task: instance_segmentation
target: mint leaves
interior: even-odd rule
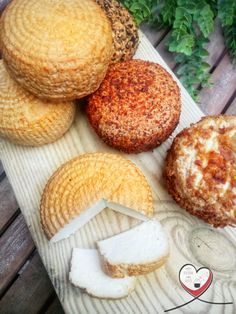
[[[171,27],[171,34],[168,46],[169,51],[175,53],[175,59],[177,63],[177,74],[184,85],[188,90],[192,97],[196,99],[198,94],[199,86],[209,86],[209,76],[210,65],[205,62],[205,58],[209,55],[204,45],[208,42],[209,35],[214,31],[214,19],[218,16],[221,22],[223,32],[226,46],[231,54],[233,61],[236,61],[236,0],[121,0],[134,17],[135,20],[138,25],[143,22],[147,22],[153,25],[159,29],[166,27]]]

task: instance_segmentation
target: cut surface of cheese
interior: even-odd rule
[[[71,268],[69,275],[69,279],[73,285],[85,289],[87,293],[95,297],[102,298],[117,299],[125,297],[135,288],[136,278],[132,277],[124,278],[112,278],[105,274],[102,269],[99,256],[98,251],[94,249],[84,249],[74,248],[72,253]]]
[[[108,207],[111,209],[115,211],[131,217],[135,218],[139,220],[145,221],[149,218],[148,217],[135,210],[132,209],[114,202],[109,202],[105,199],[101,199],[94,204],[89,208],[85,210],[78,216],[72,220],[56,233],[50,240],[50,242],[57,242],[59,241],[67,238],[74,233],[83,226],[94,217],[99,214],[102,210]]]
[[[106,201],[106,207],[107,207],[115,211],[128,216],[135,218],[139,220],[145,221],[148,220],[148,217],[143,213],[136,210],[123,205],[118,203]]]
[[[64,227],[65,228],[60,235],[53,240],[61,239],[67,237],[74,232],[101,211],[104,207],[110,207],[120,212],[123,205],[124,207],[122,212],[144,221],[145,216],[151,217],[153,213],[153,200],[150,186],[141,171],[130,161],[116,154],[104,153],[88,153],[75,158],[62,165],[52,176],[49,180],[44,190],[41,201],[40,210],[41,222],[46,235],[50,239],[54,236]],[[128,207],[130,210],[125,211]],[[102,200],[106,200],[104,204]]]
[[[161,266],[166,260],[169,254],[169,249],[168,238],[160,223],[157,220],[153,219],[142,223],[136,227],[107,239],[100,241],[97,243],[99,251],[103,260],[103,265],[107,274],[113,277],[119,277],[141,275],[152,271]]]
[[[57,233],[50,239],[50,242],[57,242],[63,239],[67,238],[72,234],[73,234],[90,220],[98,214],[106,207],[106,203],[105,200],[101,199],[93,205],[88,209],[84,211],[78,216],[70,222],[67,224]]]

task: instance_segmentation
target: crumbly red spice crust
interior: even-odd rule
[[[139,40],[138,31],[133,18],[127,10],[122,4],[115,0],[95,0],[101,7],[105,12],[111,24],[113,41],[113,51],[112,62],[124,61],[132,58],[138,46]]]
[[[153,149],[162,143],[173,131],[178,123],[181,109],[180,96],[179,88],[169,73],[158,64],[141,60],[130,60],[110,65],[106,76],[99,89],[93,94],[88,99],[87,113],[89,121],[99,136],[110,146],[128,153],[137,153]]]
[[[199,122],[184,130],[176,136],[170,149],[167,155],[164,176],[167,188],[170,193],[178,204],[192,214],[202,219],[206,222],[216,227],[222,227],[236,224],[236,116],[211,116],[204,118]],[[211,139],[213,135],[215,145],[209,149],[206,146],[206,141]],[[191,167],[188,166],[192,155],[187,153],[189,149],[194,150],[194,157],[191,161]],[[197,175],[201,177],[201,180],[197,179]]]

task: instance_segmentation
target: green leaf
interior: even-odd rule
[[[203,48],[204,45],[209,42],[209,39],[203,36],[204,35],[199,35],[201,36],[198,36],[197,42],[197,46],[201,48]]]
[[[166,0],[164,5],[161,11],[161,14],[163,18],[163,20],[167,25],[171,26],[173,24],[175,16],[175,13],[177,2],[176,0]]]
[[[188,65],[186,64],[184,65],[182,65],[182,66],[178,68],[177,72],[176,72],[179,76],[184,74],[188,68]]]
[[[204,70],[209,70],[210,66],[209,64],[205,62],[201,62],[201,69]]]
[[[233,63],[236,63],[236,16],[233,23],[231,26],[226,26],[223,28],[223,32],[226,46],[227,47],[232,58]]]
[[[224,26],[229,26],[233,24],[233,20],[235,16],[236,12],[236,1],[234,0],[218,0],[218,15],[221,21],[223,27]]]
[[[169,51],[173,52],[177,52],[182,53],[186,55],[191,55],[194,44],[195,43],[193,35],[185,33],[183,36],[183,33],[180,37],[180,33],[176,30],[177,31],[173,31],[172,35],[172,39],[169,44]]]
[[[191,0],[178,0],[178,5],[179,7],[183,7],[189,12],[187,13],[194,14],[196,11],[197,1]]]
[[[209,34],[213,31],[214,27],[214,15],[209,5],[205,3],[207,2],[205,1],[199,1],[198,8],[195,13],[193,17],[195,21],[198,25],[204,37],[208,37]]]
[[[206,43],[209,42],[209,34],[214,30],[214,19],[217,14],[220,18],[223,29],[224,36],[226,45],[233,59],[236,63],[236,0],[120,0],[130,12],[138,25],[144,22],[154,25],[156,29],[161,29],[165,27],[172,27],[171,34],[168,44],[169,51],[174,52],[178,70],[177,74],[193,98],[197,100],[199,86],[209,86],[209,73],[210,65],[204,61],[208,54],[205,48]]]
[[[175,60],[177,63],[183,63],[186,58],[187,57],[183,54],[180,54],[180,53],[176,55]]]
[[[209,82],[209,78],[210,76],[209,72],[210,66],[204,60],[205,57],[200,57],[196,55],[196,51],[198,51],[198,39],[197,37],[195,46],[193,50],[193,54],[189,56],[188,56],[181,54],[177,54],[175,58],[175,59],[178,63],[178,67],[177,74],[181,81],[192,97],[197,101],[198,87],[199,86],[203,84],[208,86]],[[199,49],[203,49],[205,48],[201,48]]]
[[[191,26],[192,21],[192,17],[184,7],[177,7],[176,11],[175,12],[175,20],[173,26],[174,30],[175,29],[185,30]]]
[[[125,1],[121,1],[128,10],[130,11],[134,18],[137,25],[145,21],[149,21],[151,19],[152,15],[152,10],[155,2],[155,4],[159,1],[145,0],[123,0]]]
[[[203,58],[209,56],[209,54],[207,50],[203,48],[201,49],[197,49],[195,53],[195,55],[201,58]]]
[[[131,12],[135,12],[139,10],[140,8],[140,4],[137,3],[133,3],[129,8],[129,9]]]
[[[214,15],[214,17],[216,17],[218,12],[218,2],[217,4],[218,0],[209,0],[207,1],[210,6],[212,11]]]

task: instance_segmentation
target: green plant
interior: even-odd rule
[[[225,39],[225,43],[230,53],[234,63],[236,62],[236,1],[234,0],[218,0],[218,15],[221,21],[222,26]]]
[[[121,0],[134,17],[135,21],[139,25],[144,22],[148,22],[159,29],[167,27],[171,28],[171,35],[167,44],[169,51],[175,53],[175,60],[177,63],[177,74],[184,85],[192,96],[196,100],[199,86],[209,86],[209,76],[210,65],[205,61],[208,54],[205,46],[208,41],[209,35],[214,31],[214,19],[218,16],[221,22],[226,45],[232,57],[232,61],[236,61],[236,0],[141,0]]]
[[[223,29],[225,39],[225,43],[230,53],[234,63],[236,63],[236,18],[234,18],[234,21],[232,25],[226,26]]]

